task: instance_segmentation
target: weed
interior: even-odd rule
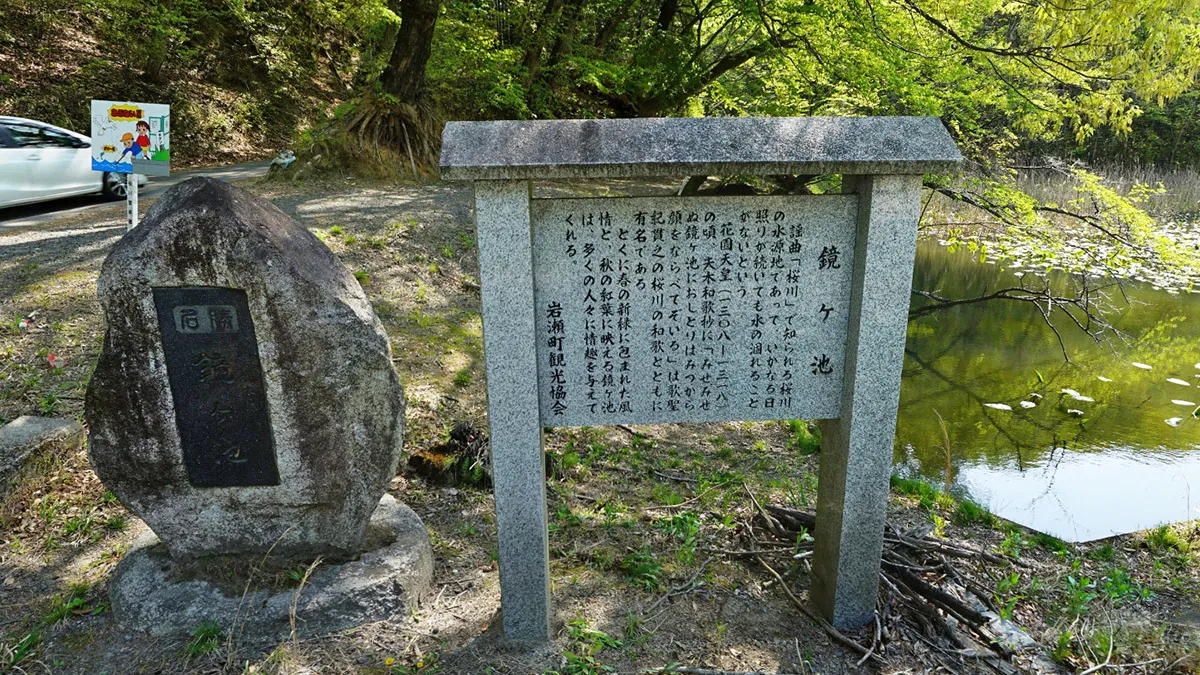
[[[1173,550],[1181,552],[1186,552],[1186,546],[1185,542],[1181,541],[1174,529],[1169,526],[1163,525],[1149,531],[1146,537],[1146,544],[1154,553],[1164,553]]]
[[[891,486],[897,493],[918,497],[920,507],[930,512],[934,510],[937,497],[939,493],[929,484],[921,480],[903,478],[893,473],[891,480]]]
[[[661,578],[662,566],[650,551],[643,551],[629,553],[622,562],[621,568],[627,575],[628,581],[650,592],[656,591],[662,584]]]
[[[102,613],[105,607],[103,603],[93,603],[86,595],[90,587],[86,584],[76,584],[71,587],[67,594],[57,597],[52,601],[50,609],[43,618],[43,624],[48,625],[53,625],[66,619],[71,616],[86,614],[94,615]]]
[[[814,425],[810,425],[807,421],[799,420],[787,420],[786,424],[790,434],[787,446],[792,450],[806,456],[815,454],[820,450],[821,440],[819,429]]]
[[[1007,576],[1002,578],[997,582],[996,589],[998,593],[1007,595],[1018,588],[1020,581],[1020,577],[1019,573],[1014,571]]]
[[[1022,550],[1029,545],[1019,531],[1013,530],[1007,534],[999,546],[999,551],[1004,554],[1019,560]]]
[[[453,379],[454,385],[458,387],[465,387],[470,385],[472,377],[472,374],[469,368],[464,368],[458,371],[457,371]]]
[[[550,523],[549,528],[550,531],[559,531],[566,528],[578,526],[582,524],[583,520],[581,516],[573,512],[567,505],[561,503],[556,510],[555,514],[556,518],[555,522]]]
[[[1115,550],[1111,543],[1106,543],[1093,549],[1088,553],[1088,557],[1097,561],[1112,561],[1115,557]]]
[[[684,564],[689,564],[693,561],[696,544],[696,540],[700,525],[699,515],[693,511],[687,511],[672,516],[665,520],[659,521],[657,525],[658,529],[671,535],[681,542],[677,555],[680,562]]]
[[[448,245],[444,245],[440,248],[439,252],[443,257],[449,259],[453,259],[456,255],[454,250]]]
[[[339,225],[334,225],[329,228],[329,234],[336,236],[341,236],[344,232],[343,228]]]
[[[39,400],[39,409],[44,416],[51,416],[55,414],[59,408],[60,402],[57,394],[52,392],[48,392]]]
[[[1024,598],[1019,595],[1015,595],[1006,599],[1002,599],[998,597],[994,598],[998,613],[1001,619],[1012,620],[1016,605]]]
[[[41,642],[41,636],[39,632],[34,630],[21,637],[11,633],[4,638],[0,640],[0,668],[7,672],[26,672],[18,667],[32,658]]]
[[[377,250],[382,250],[385,246],[385,240],[380,237],[370,237],[367,241],[367,245],[371,248]]]
[[[946,538],[945,527],[946,529],[947,521],[936,513],[931,513],[930,516],[931,520],[934,525],[934,529],[932,535],[937,538],[942,539]]]
[[[107,518],[105,525],[108,529],[115,531],[123,531],[127,526],[127,518],[123,515],[114,515]]]
[[[1051,659],[1055,662],[1061,665],[1067,665],[1066,660],[1072,653],[1071,645],[1073,638],[1073,634],[1065,630],[1060,632],[1056,640],[1055,645],[1050,654]]]
[[[64,524],[64,533],[69,537],[73,539],[84,539],[89,535],[96,524],[96,520],[93,515],[87,514],[86,515],[74,516],[67,519]]]
[[[562,654],[567,662],[559,675],[596,675],[600,673],[613,672],[613,668],[602,665],[595,657],[605,649],[623,647],[622,641],[608,635],[602,631],[592,628],[589,621],[582,619],[576,619],[568,622],[567,631],[572,646]]]
[[[1076,617],[1086,613],[1092,601],[1099,597],[1095,591],[1096,583],[1087,577],[1076,578],[1073,574],[1067,578],[1066,612],[1069,616]]]
[[[360,284],[365,286],[370,284],[371,280],[369,275],[366,271],[358,270],[353,273],[355,278]]]
[[[1035,533],[1033,537],[1033,543],[1053,553],[1062,554],[1066,554],[1070,552],[1070,547],[1063,541],[1051,535],[1043,533]]]
[[[1151,597],[1152,593],[1132,579],[1128,572],[1123,568],[1115,568],[1110,574],[1102,579],[1099,586],[1101,592],[1109,601],[1119,604],[1130,598],[1144,600]]]
[[[343,239],[344,245],[350,246],[357,242],[357,238],[355,235],[346,235]]]
[[[970,525],[977,524],[989,527],[993,526],[994,522],[994,518],[992,514],[977,503],[967,499],[962,499],[958,504],[953,517],[955,523],[961,525]]]
[[[465,251],[469,251],[474,247],[475,243],[472,237],[466,232],[458,232],[458,239],[460,247]]]
[[[192,637],[183,649],[187,657],[199,657],[210,653],[218,649],[224,632],[221,626],[213,621],[202,621],[192,632]]]
[[[440,274],[441,270],[440,266],[436,263],[430,263],[428,267],[430,274]]]

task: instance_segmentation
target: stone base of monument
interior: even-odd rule
[[[323,634],[407,613],[429,591],[433,569],[433,556],[429,535],[420,519],[408,506],[385,494],[371,518],[368,528],[368,549],[353,561],[319,565],[302,586],[264,590],[236,581],[237,575],[227,568],[224,575],[213,572],[221,566],[207,563],[207,575],[197,573],[198,566],[181,564],[170,557],[164,545],[153,534],[140,538],[118,566],[109,588],[114,614],[125,627],[161,636],[186,636],[206,620],[220,624],[227,634],[242,639],[281,639],[291,635],[293,607],[296,633],[301,637]]]

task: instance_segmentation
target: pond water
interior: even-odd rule
[[[1097,343],[1060,316],[1055,321],[1072,362],[1065,362],[1059,341],[1034,305],[1011,301],[992,301],[955,307],[910,322],[894,455],[899,473],[918,475],[939,486],[948,480],[1001,517],[1072,542],[1088,541],[1200,516],[1200,420],[1192,415],[1200,404],[1200,294],[1172,294],[1132,282],[1113,292],[1113,325],[1127,335],[1127,342]],[[918,250],[913,286],[949,297],[970,297],[1015,284],[1014,271],[999,264],[982,264],[968,252],[953,253],[933,242],[923,242]]]

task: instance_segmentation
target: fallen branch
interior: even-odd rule
[[[660,605],[665,601],[671,597],[687,593],[695,588],[697,579],[703,572],[706,566],[715,559],[711,556],[703,562],[698,570],[688,581],[681,585],[675,587],[661,597],[649,608],[642,615],[649,615]]]
[[[837,643],[861,655],[866,655],[881,666],[887,664],[883,658],[840,632],[814,611],[798,599],[788,587],[782,576],[761,558],[756,556],[756,560],[777,579],[779,587],[783,589],[793,604],[816,624]]]

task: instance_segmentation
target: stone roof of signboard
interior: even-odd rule
[[[933,117],[812,117],[808,118],[657,118],[576,120],[449,122],[443,133],[441,172],[444,179],[486,180],[752,174],[919,174],[955,171],[963,158],[940,119]]]

